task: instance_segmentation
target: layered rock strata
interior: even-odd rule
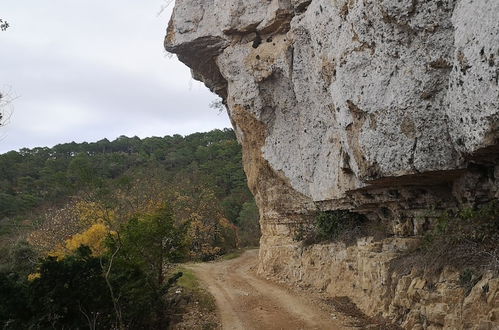
[[[414,274],[392,277],[388,263],[415,241],[432,224],[428,210],[478,204],[499,197],[499,1],[492,0],[177,0],[165,41],[165,47],[192,69],[193,76],[223,98],[243,150],[244,164],[249,184],[260,209],[262,233],[259,270],[263,273],[273,274],[289,281],[319,287],[335,295],[348,295],[368,314],[382,314],[406,327],[455,327],[467,325],[487,327],[499,326],[499,299],[497,279],[486,277],[477,286],[489,288],[485,296],[461,291],[451,286],[456,275],[449,270],[429,288]],[[316,210],[346,209],[365,214],[371,220],[385,222],[394,236],[379,243],[361,239],[355,246],[327,245],[304,247],[293,239],[297,227],[308,222]],[[474,305],[483,309],[480,313],[467,307]]]

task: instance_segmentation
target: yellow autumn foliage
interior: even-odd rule
[[[28,275],[28,281],[32,281],[36,279],[41,278],[41,274],[37,272],[38,273],[32,273]]]
[[[106,251],[105,240],[110,233],[113,234],[106,225],[100,223],[96,223],[91,226],[84,232],[73,236],[65,242],[65,246],[60,246],[55,250],[48,255],[54,256],[60,259],[77,250],[81,245],[85,245],[91,248],[93,256],[99,256],[103,255]]]

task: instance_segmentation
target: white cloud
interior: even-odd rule
[[[216,110],[209,109],[209,104],[215,97],[202,84],[192,82],[189,69],[174,58],[165,58],[162,43],[169,15],[168,11],[158,18],[157,13],[164,1],[108,0],[1,0],[0,14],[12,24],[10,29],[0,34],[0,46],[2,53],[0,64],[0,86],[10,86],[13,94],[18,97],[13,104],[14,112],[10,124],[0,130],[0,152],[26,147],[42,146],[73,141],[96,140],[106,137],[110,139],[120,135],[157,136],[183,134],[231,126],[226,114],[219,116]]]

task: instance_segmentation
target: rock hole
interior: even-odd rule
[[[388,193],[390,197],[395,198],[399,198],[400,196],[400,195],[399,191],[395,190],[389,190]]]
[[[384,218],[390,218],[392,214],[392,212],[389,208],[385,207],[381,207],[380,209],[381,213]]]
[[[257,34],[253,42],[253,43],[252,47],[256,49],[262,42],[262,41],[261,37]]]

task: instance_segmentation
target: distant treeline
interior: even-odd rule
[[[223,205],[225,214],[228,219],[235,222],[244,203],[253,200],[247,188],[241,161],[241,149],[235,138],[233,130],[225,129],[193,134],[184,137],[180,135],[144,138],[121,136],[113,141],[104,139],[94,143],[69,143],[57,145],[52,148],[43,147],[10,152],[0,155],[0,218],[21,214],[43,204],[58,203],[75,194],[84,187],[101,185],[107,180],[115,180],[124,176],[133,169],[160,167],[166,172],[166,180],[171,179],[180,174],[191,175],[193,171],[202,176],[205,184],[212,188]]]

